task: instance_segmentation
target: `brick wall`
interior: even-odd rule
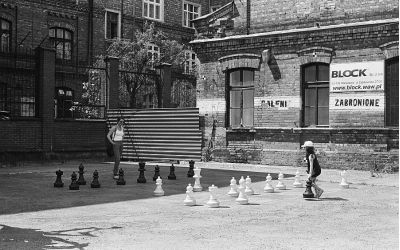
[[[250,2],[250,34],[279,30],[308,27],[312,27],[319,23],[319,25],[327,25],[347,23],[370,20],[398,18],[398,1],[391,0],[375,1],[363,0],[359,1],[353,0],[346,1],[326,0],[317,1],[311,0],[303,0],[299,1],[291,0],[235,0],[240,16],[234,19],[236,33],[243,32],[243,27],[246,27],[246,7],[248,2]],[[211,1],[214,2],[222,2],[220,1]]]

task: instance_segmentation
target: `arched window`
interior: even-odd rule
[[[9,21],[0,18],[0,52],[9,52],[11,47],[11,24]]]
[[[385,118],[385,126],[398,127],[399,125],[399,57],[395,57],[386,61],[385,70],[385,85],[386,97]]]
[[[56,28],[50,28],[49,31],[49,40],[56,50],[56,57],[57,59],[70,60],[72,59],[72,48],[73,36],[72,32],[66,29],[62,28],[54,27]]]
[[[228,73],[228,84],[229,95],[227,96],[229,105],[228,107],[229,125],[231,128],[248,127],[253,127],[254,121],[254,70],[250,69],[243,68],[241,69],[236,69]]]
[[[329,65],[327,64],[318,63],[316,64],[311,64],[305,65],[302,69],[302,123],[304,127],[313,126],[329,126]]]

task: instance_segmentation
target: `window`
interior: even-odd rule
[[[143,17],[150,19],[161,21],[165,20],[164,19],[163,15],[164,9],[164,0],[143,0]]]
[[[195,72],[196,68],[196,61],[197,57],[195,53],[194,52],[190,50],[186,50],[185,53],[184,71],[185,74],[192,74]]]
[[[72,118],[73,116],[72,108],[73,104],[73,90],[69,88],[63,87],[56,88],[55,98],[56,96],[55,103],[55,118]]]
[[[72,59],[72,36],[73,38],[72,32],[66,29],[62,28],[50,28],[49,33],[49,39],[52,45],[56,50],[56,57],[57,59],[70,60]]]
[[[242,127],[252,127],[254,123],[254,71],[247,69],[240,69],[232,71],[228,74],[229,90],[229,94],[228,98],[229,102],[229,120],[229,126],[233,128]]]
[[[183,7],[183,26],[185,27],[189,27],[194,28],[193,22],[192,24],[191,21],[199,17],[200,15],[200,7],[199,5],[191,4],[193,3],[184,2]]]
[[[220,8],[220,6],[211,6],[210,11],[211,9],[211,13],[214,12]]]
[[[160,56],[160,50],[158,46],[153,44],[149,44],[148,47],[148,55],[150,59],[150,64],[153,68],[154,66],[154,64],[159,60]]]
[[[302,84],[303,88],[302,90],[303,106],[302,110],[303,114],[302,119],[303,126],[307,127],[310,126],[318,126],[329,125],[329,65],[325,64],[312,64],[306,66],[302,68]]]
[[[0,43],[0,52],[8,52],[10,51],[11,41],[11,24],[9,21],[2,19],[0,19],[0,38],[1,36]]]
[[[385,125],[388,126],[399,127],[399,57],[395,57],[386,61],[385,70],[385,83],[386,99],[385,104],[386,102],[385,113]]]
[[[105,38],[108,39],[115,39],[120,37],[120,12],[116,11],[115,11],[106,10],[105,19]]]

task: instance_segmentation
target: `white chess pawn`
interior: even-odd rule
[[[210,187],[209,188],[210,197],[209,200],[206,204],[210,207],[213,208],[215,208],[219,207],[219,202],[215,197],[215,192],[217,189],[218,188],[213,185]]]
[[[186,197],[184,201],[184,205],[188,206],[192,206],[196,205],[196,201],[194,197],[193,196],[193,186],[192,188],[191,184],[188,184],[187,188],[186,189]]]
[[[239,194],[237,190],[237,185],[236,181],[234,177],[233,176],[230,182],[230,192],[229,190],[228,195],[233,197],[237,197]]]
[[[266,178],[266,184],[264,188],[264,192],[270,193],[274,192],[274,189],[271,184],[272,178],[270,174],[268,174]]]
[[[244,186],[245,181],[243,177],[243,175],[239,181],[239,195],[237,199],[236,198],[236,202],[242,205],[248,204],[248,199],[245,193],[245,184]]]
[[[346,172],[344,169],[341,173],[340,171],[340,174],[342,178],[340,185],[342,188],[347,189],[349,188],[349,185],[346,180]]]
[[[302,186],[304,185],[300,182],[299,178],[300,180],[300,177],[299,170],[296,171],[295,180],[293,184],[293,187],[300,188],[304,187]]]
[[[156,180],[156,185],[157,185],[155,190],[154,193],[155,196],[163,196],[164,194],[164,190],[162,188],[162,180],[158,175],[158,178]]]
[[[197,167],[194,170],[195,175],[194,173],[193,179],[194,178],[195,178],[195,182],[193,187],[193,191],[198,192],[202,191],[202,187],[200,183],[200,179],[202,176],[200,175],[201,169]]]
[[[284,190],[286,189],[286,185],[282,182],[284,178],[284,176],[281,171],[278,176],[278,181],[279,179],[278,185],[277,183],[276,188],[280,190]]]
[[[245,180],[245,186],[246,186],[245,190],[245,194],[248,195],[252,195],[254,194],[254,190],[251,187],[251,179],[248,175],[247,178]]]

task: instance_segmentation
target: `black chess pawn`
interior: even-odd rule
[[[54,184],[54,187],[62,187],[64,186],[64,182],[63,184],[61,177],[63,175],[63,171],[59,170],[57,171],[56,172],[56,176],[57,174],[56,180]]]
[[[99,177],[98,172],[96,169],[93,174],[93,180],[91,184],[91,188],[100,188],[100,184],[98,179]]]
[[[79,184],[77,182],[77,176],[75,172],[73,172],[71,176],[71,183],[69,187],[70,190],[79,190]]]
[[[137,180],[138,183],[146,183],[146,179],[144,175],[144,171],[146,171],[145,168],[145,162],[139,162],[139,167],[138,172],[139,170],[139,176]]]
[[[169,180],[176,180],[175,169],[174,165],[172,164],[170,167],[170,173],[168,177]]]
[[[124,179],[124,172],[122,168],[120,168],[118,173],[119,177],[117,181],[116,182],[117,185],[125,185],[126,183]]]
[[[78,182],[77,180],[78,185],[86,185],[86,182],[83,175],[84,173],[84,167],[82,163],[79,166],[79,175]]]
[[[189,169],[187,175],[187,177],[193,177],[194,175],[194,163],[196,163],[192,160],[190,160],[189,163]]]
[[[303,194],[303,198],[314,198],[314,193],[313,193],[311,188],[312,186],[312,181],[308,179],[306,182],[306,189],[304,193]]]
[[[156,181],[159,176],[161,179],[160,173],[160,169],[158,165],[156,165],[155,168],[153,179],[153,181]]]

